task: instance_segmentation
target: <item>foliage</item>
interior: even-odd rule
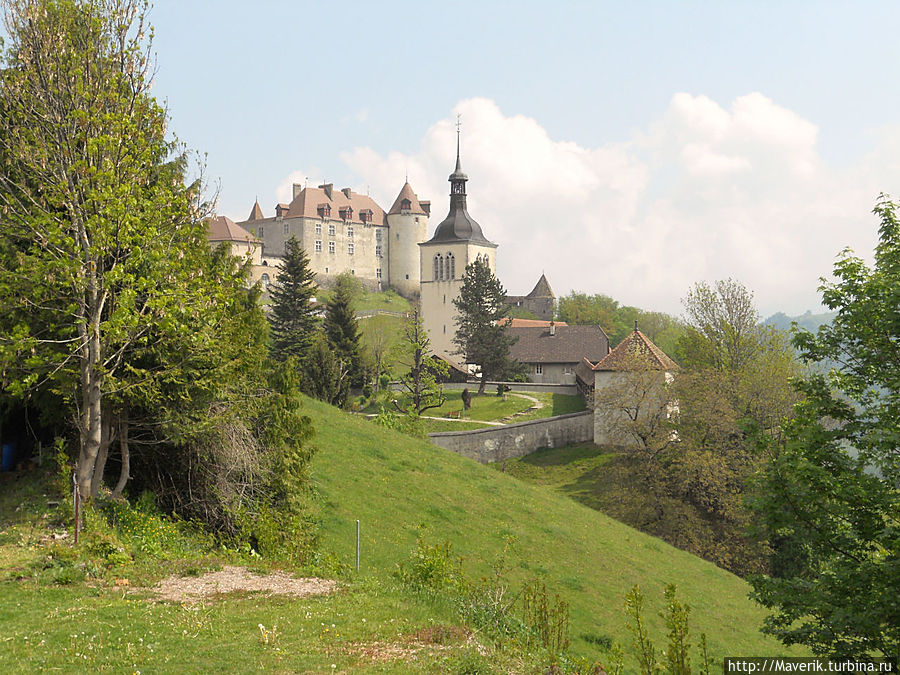
[[[350,388],[350,379],[347,364],[339,358],[325,335],[320,333],[313,338],[308,355],[304,361],[301,386],[304,393],[315,398],[342,408],[346,403]]]
[[[345,373],[349,386],[362,386],[364,377],[361,352],[359,327],[355,317],[353,304],[354,292],[348,279],[341,283],[339,282],[331,298],[326,305],[326,314],[324,324],[324,331],[339,363],[341,372]]]
[[[400,377],[400,386],[409,398],[410,412],[419,415],[430,409],[442,407],[446,400],[441,382],[448,376],[448,365],[443,361],[431,356],[430,341],[417,309],[408,316],[404,329],[404,339],[399,348],[400,354],[398,359],[400,364],[406,367],[406,372]]]
[[[457,329],[453,342],[458,349],[457,353],[465,357],[466,362],[478,365],[481,375],[479,394],[483,394],[488,380],[501,380],[518,370],[509,357],[509,350],[515,339],[506,333],[510,308],[505,304],[506,292],[487,264],[476,259],[466,267],[459,297],[452,300],[458,312],[456,321]]]
[[[831,324],[821,326],[816,334],[800,331],[793,340],[806,361],[830,360],[838,365],[827,374],[811,374],[797,385],[806,398],[797,408],[796,419],[782,425],[780,434],[759,433],[759,442],[771,459],[755,504],[755,513],[764,520],[765,531],[773,541],[785,543],[771,575],[753,579],[756,598],[772,611],[763,629],[788,644],[806,644],[818,654],[847,657],[878,653],[891,658],[900,654],[900,539],[900,464],[896,461],[900,439],[900,351],[900,226],[896,204],[882,195],[874,210],[881,224],[872,268],[846,250],[834,268],[835,281],[821,285],[824,306],[837,312]]]
[[[608,296],[600,294],[589,295],[582,292],[574,291],[559,299],[558,318],[570,325],[598,325],[606,332],[612,345],[616,345],[632,331],[636,320],[641,331],[666,353],[672,357],[676,357],[676,345],[683,331],[683,326],[679,320],[667,314],[643,310],[635,307],[621,305],[615,300]]]
[[[272,354],[274,358],[283,361],[289,356],[293,356],[302,362],[310,347],[318,322],[311,302],[316,295],[315,275],[310,266],[308,257],[299,240],[293,235],[285,244],[284,258],[279,267],[277,281],[269,286],[269,293],[271,299],[269,321],[271,326]]]
[[[245,362],[215,358],[213,344],[231,330],[224,325],[245,308],[244,272],[223,254],[209,254],[199,181],[186,185],[188,156],[166,137],[166,114],[150,94],[149,29],[145,22],[146,3],[138,0],[6,0],[5,15],[10,41],[0,82],[0,200],[5,218],[0,243],[0,300],[5,308],[0,354],[4,388],[14,395],[46,397],[58,417],[62,405],[80,438],[75,470],[83,497],[98,494],[109,450],[118,435],[122,467],[116,491],[120,493],[129,477],[130,438],[133,424],[151,429],[157,443],[173,431],[167,424],[189,400],[205,405],[212,390]]]
[[[655,675],[663,673],[667,675],[691,675],[690,608],[677,599],[675,584],[668,584],[664,590],[665,610],[659,614],[663,618],[667,631],[667,647],[660,655],[657,651],[644,617],[644,598],[639,586],[635,585],[626,597],[625,608],[630,620],[629,626],[633,640],[632,644],[641,675]],[[701,665],[700,674],[709,675],[709,661],[705,634],[701,634],[698,654]]]

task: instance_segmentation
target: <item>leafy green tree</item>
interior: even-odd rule
[[[400,364],[408,368],[399,381],[409,398],[411,411],[420,416],[426,410],[440,407],[446,400],[441,383],[448,373],[448,367],[446,363],[431,356],[430,341],[417,309],[408,316],[404,329],[404,341],[399,345],[400,357]]]
[[[560,298],[558,306],[558,319],[572,325],[599,325],[611,339],[619,333],[619,322],[617,318],[619,303],[610,297],[602,294],[589,295],[582,292],[571,291],[567,296]]]
[[[338,284],[331,298],[326,305],[326,314],[324,324],[324,330],[337,358],[342,364],[341,368],[346,374],[349,386],[362,386],[364,377],[360,339],[360,332],[354,311],[352,291],[347,284]]]
[[[2,253],[6,258],[0,270],[0,301],[7,310],[1,348],[10,391],[20,395],[41,386],[54,390],[71,405],[80,443],[75,469],[80,492],[85,498],[96,488],[95,469],[120,394],[138,383],[131,370],[136,352],[151,350],[157,342],[188,333],[198,320],[213,324],[219,307],[227,303],[213,281],[200,273],[209,264],[198,184],[185,185],[186,156],[166,139],[166,114],[151,96],[145,3],[140,0],[4,0],[8,41],[0,83],[0,201],[3,213]]]
[[[269,318],[271,329],[272,353],[275,358],[282,361],[293,355],[302,361],[308,351],[317,327],[318,321],[311,303],[316,293],[315,275],[311,269],[308,257],[297,237],[292,237],[285,244],[285,254],[283,262],[279,266],[279,274],[276,282],[270,286],[271,310]]]
[[[478,393],[483,395],[488,379],[502,379],[516,370],[515,364],[510,360],[509,349],[516,340],[507,334],[506,329],[510,307],[505,304],[506,292],[487,264],[476,260],[466,267],[459,297],[452,301],[459,312],[456,320],[457,330],[453,341],[458,349],[457,354],[464,356],[467,362],[478,366],[482,375]]]
[[[798,405],[796,419],[781,426],[781,434],[760,434],[760,443],[771,459],[754,507],[770,537],[788,539],[793,557],[779,565],[778,574],[752,579],[756,598],[772,611],[763,629],[788,644],[807,644],[815,653],[843,657],[876,654],[900,658],[900,479],[900,348],[900,226],[896,204],[882,195],[874,210],[881,223],[873,268],[846,250],[834,268],[835,282],[822,284],[823,304],[837,313],[831,324],[820,327],[816,335],[802,330],[793,340],[806,361],[830,360],[838,365],[826,374],[812,374],[798,384],[806,399]]]

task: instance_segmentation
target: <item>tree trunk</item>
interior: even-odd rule
[[[92,478],[91,483],[91,497],[96,497],[102,484],[106,464],[108,457],[109,446],[112,439],[112,434],[110,418],[111,417],[108,413],[102,417],[101,424],[101,438]]]
[[[116,498],[120,497],[125,486],[130,477],[130,452],[128,438],[128,419],[124,412],[119,419],[119,437],[121,458],[122,464],[119,479],[112,493],[112,497]]]
[[[97,458],[101,444],[101,388],[100,384],[101,376],[94,372],[93,363],[86,359],[81,363],[84,409],[82,414],[81,445],[77,466],[77,480],[79,491],[83,500],[88,499],[91,494],[91,489]]]
[[[480,381],[478,392],[477,391],[478,395],[484,395],[487,381],[486,375],[484,372],[483,367],[482,369]]]

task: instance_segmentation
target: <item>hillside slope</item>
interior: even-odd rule
[[[363,572],[387,574],[408,557],[422,526],[429,541],[449,540],[473,573],[487,573],[490,562],[502,551],[507,536],[516,538],[511,576],[516,581],[537,574],[570,602],[572,647],[574,654],[597,655],[596,637],[608,637],[630,646],[623,605],[624,595],[637,583],[645,593],[648,621],[662,648],[665,632],[657,611],[662,605],[662,593],[666,583],[677,583],[680,598],[692,606],[692,633],[707,632],[712,655],[786,654],[784,646],[758,633],[764,611],[748,599],[749,586],[738,577],[542,487],[529,484],[416,439],[391,431],[310,399],[305,405],[317,428],[317,453],[312,466],[313,482],[322,499],[322,545],[350,564],[355,558],[355,520],[361,520]]]

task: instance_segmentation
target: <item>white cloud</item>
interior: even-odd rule
[[[369,191],[385,208],[392,203],[407,174],[420,199],[432,200],[431,229],[445,216],[449,199],[447,178],[454,165],[456,113],[462,116],[462,165],[469,178],[469,210],[489,238],[499,244],[498,272],[510,293],[527,293],[543,270],[559,296],[573,289],[609,294],[622,302],[680,314],[680,300],[694,281],[736,277],[754,290],[762,313],[797,312],[816,307],[818,277],[829,274],[836,254],[847,245],[867,256],[875,240],[876,224],[868,214],[879,191],[890,191],[900,178],[900,131],[883,129],[877,150],[853,166],[830,168],[817,152],[818,127],[757,92],[737,98],[727,109],[707,97],[678,92],[658,120],[626,142],[591,148],[552,139],[536,120],[520,115],[505,115],[492,100],[480,98],[464,100],[426,132],[416,152],[381,154],[365,146],[342,153],[341,159],[360,180],[354,190]],[[279,201],[289,196],[291,184],[310,174],[300,171],[289,176],[279,188]]]

